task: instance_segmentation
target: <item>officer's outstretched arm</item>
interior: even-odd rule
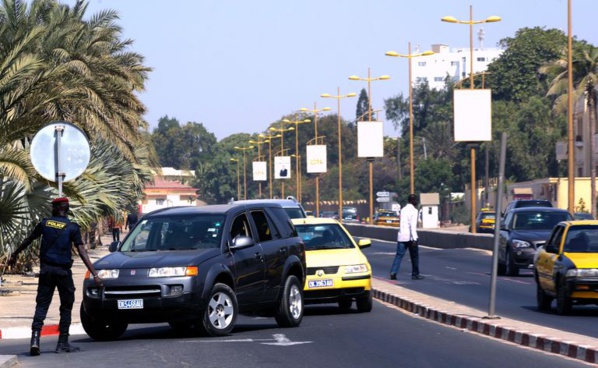
[[[95,270],[93,265],[89,258],[87,251],[83,243],[76,246],[78,247],[77,248],[78,252],[82,260],[87,268],[93,276],[94,282],[100,286],[104,283],[102,283],[102,279],[100,278]]]

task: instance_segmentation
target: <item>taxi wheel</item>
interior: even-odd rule
[[[373,298],[372,293],[370,290],[368,293],[367,291],[367,296],[360,297],[356,299],[356,304],[358,312],[371,312],[373,308]]]
[[[209,300],[205,310],[199,327],[201,331],[209,336],[224,336],[231,332],[235,325],[238,314],[238,304],[236,296],[233,290],[226,284],[218,283],[213,286]]]
[[[285,281],[282,298],[278,311],[275,317],[276,321],[280,327],[298,327],[301,321],[304,313],[304,307],[302,289],[301,285],[296,276],[290,274]]]
[[[537,305],[538,309],[542,311],[546,311],[550,309],[553,298],[547,295],[543,290],[539,284],[537,284],[537,294],[536,292]]]
[[[571,298],[567,295],[567,291],[565,286],[562,282],[558,287],[557,292],[556,304],[557,310],[558,315],[566,315],[571,312],[572,304]]]
[[[89,315],[82,304],[80,310],[80,317],[82,326],[89,337],[99,341],[104,341],[115,340],[124,334],[129,324],[122,322],[113,322],[100,320]]]

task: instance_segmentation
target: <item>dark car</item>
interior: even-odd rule
[[[109,246],[112,253],[93,263],[104,283],[100,288],[88,277],[84,280],[81,310],[81,322],[87,334],[97,340],[115,339],[122,335],[130,323],[154,323],[167,322],[174,330],[195,330],[210,336],[221,336],[232,332],[239,314],[248,314],[275,318],[279,326],[290,327],[299,326],[303,316],[303,289],[306,268],[305,247],[289,217],[280,204],[270,203],[236,204],[193,207],[173,207],[155,211],[144,216],[122,242],[114,242]]]
[[[298,202],[296,198],[292,196],[289,196],[285,199],[257,199],[239,200],[234,202],[237,203],[253,204],[266,203],[275,203],[280,204],[287,213],[291,219],[298,218],[306,218],[307,214],[302,205]]]
[[[358,211],[356,207],[343,207],[342,210],[342,216],[341,221],[344,223],[359,223],[360,221]]]
[[[553,207],[552,202],[548,200],[538,199],[517,199],[509,202],[503,211],[503,219],[505,213],[510,210],[515,208],[530,207]]]
[[[555,225],[562,221],[574,220],[572,216],[567,210],[550,207],[521,207],[511,209],[505,213],[504,222],[501,222],[498,255],[498,275],[518,276],[520,269],[527,269],[533,267],[533,258],[538,247],[544,245]]]
[[[594,220],[594,218],[591,213],[581,212],[577,212],[572,215],[574,216],[575,220]]]

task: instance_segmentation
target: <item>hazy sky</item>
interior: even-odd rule
[[[321,93],[337,94],[337,86],[343,94],[367,88],[367,81],[349,81],[349,75],[367,76],[368,66],[372,77],[390,74],[391,80],[371,82],[373,109],[382,109],[384,99],[408,92],[408,59],[386,57],[384,53],[391,50],[407,55],[408,42],[424,51],[439,42],[452,48],[469,47],[469,26],[440,22],[443,16],[451,15],[461,20],[469,20],[469,6],[473,4],[473,20],[481,20],[495,14],[503,18],[501,22],[474,26],[474,47],[478,48],[477,31],[482,27],[485,33],[484,48],[495,47],[500,39],[513,36],[519,28],[537,26],[567,31],[567,0],[415,0],[95,0],[89,0],[88,16],[108,8],[115,10],[121,15],[118,23],[123,29],[123,38],[134,39],[132,50],[145,56],[145,64],[153,69],[141,98],[148,111],[145,117],[153,130],[160,118],[167,115],[183,124],[190,121],[201,123],[220,140],[234,133],[255,133],[265,131],[269,124],[303,107],[314,108],[332,107],[332,113],[337,113],[337,100],[320,98]],[[598,34],[592,20],[598,9],[597,0],[573,0],[573,35],[598,46]],[[341,99],[341,117],[354,121],[357,98]],[[388,121],[383,134],[390,136],[399,135]],[[76,0],[61,0],[72,5]]]

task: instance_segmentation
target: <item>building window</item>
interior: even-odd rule
[[[426,62],[424,61],[419,61],[418,64],[418,66],[423,67],[427,66],[426,65]]]
[[[417,77],[415,80],[416,83],[422,83],[427,81],[428,80],[427,77]]]
[[[486,58],[484,57],[478,57],[477,60],[478,62],[482,62],[486,61]]]
[[[459,64],[459,62],[457,61],[451,61],[451,66],[458,66]]]
[[[165,199],[156,199],[156,205],[164,205]]]
[[[434,81],[437,82],[442,82],[444,80],[443,77],[434,77]]]

